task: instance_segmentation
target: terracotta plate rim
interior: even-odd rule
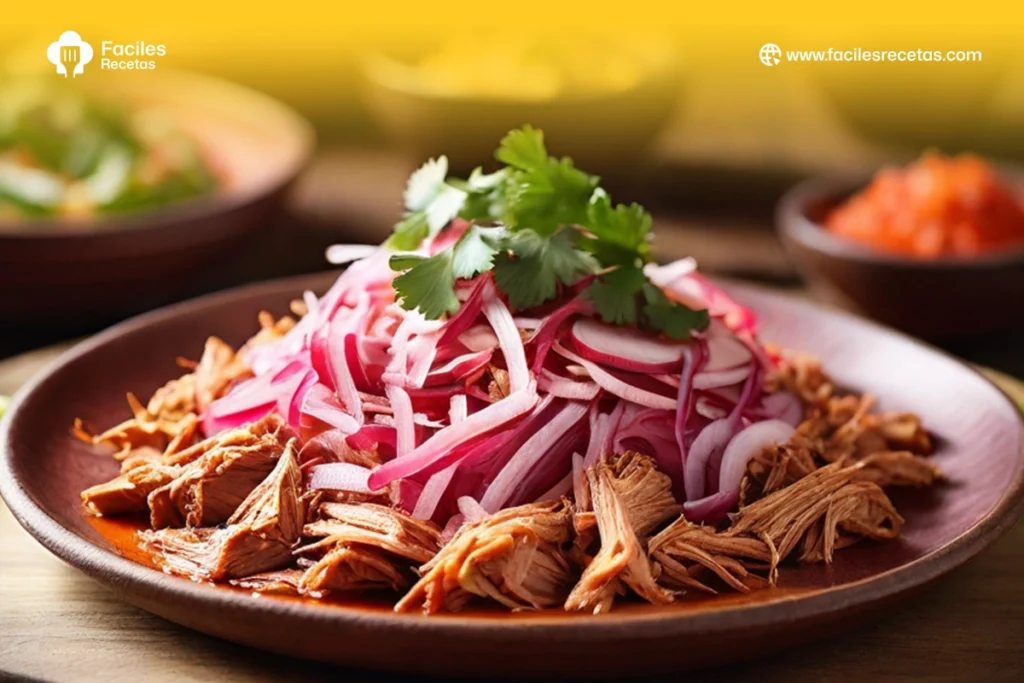
[[[459,637],[472,633],[475,638],[536,640],[551,637],[575,641],[599,641],[613,637],[644,638],[761,628],[823,617],[834,612],[866,607],[918,587],[923,587],[971,559],[1009,529],[1024,513],[1024,468],[1020,468],[988,515],[932,553],[882,573],[840,586],[783,596],[754,604],[727,605],[718,609],[684,612],[634,610],[598,616],[547,612],[541,615],[444,615],[431,617],[333,605],[321,606],[279,599],[255,599],[247,594],[181,579],[131,561],[70,532],[33,501],[14,471],[14,452],[7,434],[21,418],[22,406],[30,395],[48,382],[59,369],[124,334],[199,309],[221,306],[232,300],[274,291],[293,283],[296,292],[330,283],[334,272],[255,283],[159,309],[125,321],[73,347],[17,392],[0,426],[0,494],[24,529],[55,555],[120,593],[175,597],[183,603],[200,602],[231,610],[249,610],[311,623],[331,622],[381,632],[412,629],[430,631],[433,635]],[[769,293],[789,300],[789,305],[811,309],[817,315],[843,318],[871,328],[877,333],[906,340],[936,353],[977,375],[1009,403],[1017,417],[1017,428],[1024,431],[1024,415],[1003,391],[971,366],[938,349],[887,328],[846,313],[828,309],[776,292]],[[771,290],[745,284],[733,286],[763,292]]]

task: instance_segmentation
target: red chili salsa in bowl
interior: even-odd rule
[[[949,256],[968,257],[1024,244],[1024,205],[1016,189],[989,164],[975,155],[948,157],[930,153],[904,168],[886,168],[879,171],[869,185],[834,209],[825,221],[825,226],[832,234],[865,244],[876,249],[925,259]]]

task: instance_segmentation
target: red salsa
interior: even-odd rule
[[[975,155],[946,157],[935,154],[927,154],[906,168],[887,168],[879,171],[868,186],[832,211],[824,224],[832,233],[881,250],[925,258],[948,256],[967,257],[1024,244],[1024,205],[1014,189],[991,165]]]

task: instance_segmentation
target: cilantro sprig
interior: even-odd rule
[[[647,280],[642,267],[650,261],[651,215],[638,205],[616,205],[600,186],[600,178],[576,168],[571,159],[548,155],[542,132],[526,125],[505,135],[494,157],[505,166],[490,175],[478,168],[466,179],[448,178],[448,162],[445,156],[430,160],[410,176],[404,196],[407,213],[395,228],[388,245],[400,252],[414,252],[425,239],[435,237],[457,217],[470,224],[452,245],[429,257],[413,253],[395,253],[389,265],[402,273],[392,283],[404,309],[417,309],[428,319],[455,314],[461,306],[454,292],[456,281],[489,272],[514,309],[528,309],[558,297],[563,288],[577,284],[584,277],[593,276],[584,292],[605,322],[622,325],[635,325],[681,340],[709,324],[708,311],[695,311],[671,300]]]

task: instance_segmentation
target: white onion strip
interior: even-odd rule
[[[397,437],[396,448],[397,457],[403,457],[415,451],[415,428],[413,406],[408,393],[403,388],[396,386],[386,386],[386,392],[394,412],[394,422]]]
[[[498,297],[494,287],[489,282],[484,291],[482,311],[497,336],[506,364],[509,375],[510,392],[514,393],[525,389],[530,379],[529,369],[526,363],[525,351],[521,336],[513,318],[507,307]]]
[[[314,466],[309,476],[308,488],[318,490],[336,490],[364,494],[372,493],[367,483],[370,470],[364,467],[352,463],[340,462],[338,463],[328,463]]]
[[[458,394],[450,397],[449,420],[450,424],[456,424],[466,419],[467,415],[467,396],[464,394]]]

